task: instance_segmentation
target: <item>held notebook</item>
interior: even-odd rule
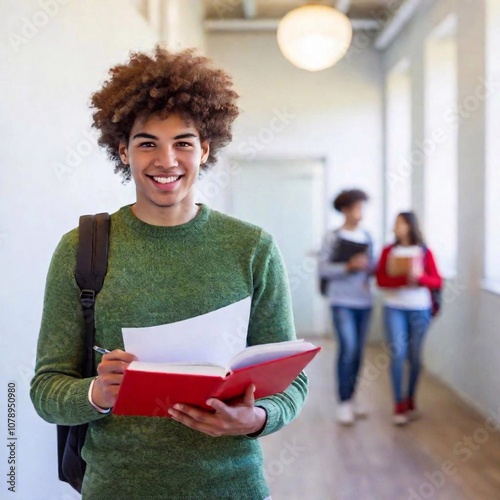
[[[396,246],[389,255],[389,258],[387,262],[387,271],[388,275],[393,277],[406,276],[411,272],[419,275],[423,273],[423,251],[421,247],[415,246],[408,247]]]
[[[112,411],[115,415],[156,416],[169,417],[168,411],[175,403],[184,403],[212,410],[212,408],[206,405],[206,400],[212,397],[228,402],[237,397],[242,396],[246,388],[252,383],[256,386],[255,397],[257,399],[284,391],[321,349],[303,340],[264,344],[248,347],[231,358],[225,366],[207,363],[200,364],[192,363],[165,363],[133,361],[125,372],[116,403]]]
[[[366,252],[369,245],[366,243],[361,243],[341,238],[339,238],[333,250],[332,262],[341,263],[348,262],[354,255]]]

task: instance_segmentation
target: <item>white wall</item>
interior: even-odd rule
[[[488,96],[487,117],[487,140],[486,153],[487,157],[486,190],[486,232],[487,230],[485,277],[489,282],[497,286],[497,291],[500,291],[500,216],[500,198],[498,194],[500,190],[500,142],[498,138],[500,134],[500,92],[494,92]],[[487,0],[487,80],[500,81],[500,60],[498,56],[498,47],[500,47],[500,0]]]
[[[411,97],[411,79],[407,60],[403,59],[387,72],[385,88],[385,166],[384,180],[385,192],[385,226],[384,237],[390,240],[393,236],[393,229],[396,216],[399,212],[411,209],[411,170],[410,163],[411,141],[411,118],[412,114]]]
[[[480,288],[484,265],[485,215],[484,209],[485,171],[485,104],[481,79],[485,79],[485,0],[471,2],[467,0],[442,0],[434,2],[424,1],[425,7],[384,55],[384,67],[389,68],[402,57],[409,57],[411,65],[413,102],[421,107],[414,106],[413,121],[413,133],[414,147],[425,140],[425,123],[421,105],[425,99],[423,52],[426,37],[438,23],[454,12],[458,15],[457,43],[458,47],[458,110],[462,109],[462,117],[459,122],[458,163],[458,253],[456,280],[447,283],[443,313],[429,333],[425,354],[428,368],[439,376],[464,397],[485,413],[492,411],[498,416],[500,405],[500,356],[498,326],[498,312],[500,308],[500,296]],[[424,213],[423,176],[425,165],[416,165],[412,173],[414,206],[420,214]]]
[[[40,321],[45,280],[51,255],[62,234],[76,226],[80,214],[114,210],[134,200],[133,185],[124,187],[110,164],[99,150],[90,129],[90,112],[87,106],[90,94],[104,81],[108,67],[127,58],[129,49],[151,49],[157,39],[144,19],[132,5],[122,0],[52,1],[17,0],[0,3],[0,31],[3,35],[0,44],[0,91],[1,95],[0,134],[3,138],[0,150],[1,185],[0,226],[0,247],[2,268],[0,353],[2,351],[0,398],[6,399],[6,379],[17,382],[18,474],[15,498],[21,500],[47,500],[75,498],[70,488],[57,481],[56,428],[40,419],[33,408],[29,396],[29,382],[33,374],[35,351]],[[2,477],[1,498],[7,497],[5,481],[7,461],[3,445],[0,466]],[[46,15],[40,6],[53,5]],[[24,41],[14,35],[23,36]]]
[[[427,139],[421,156],[424,160],[424,216],[422,224],[427,242],[433,248],[443,274],[447,279],[456,275],[457,227],[457,211],[458,133],[458,122],[453,111],[456,107],[458,86],[457,63],[456,17],[452,15],[438,25],[432,32],[426,41],[425,56],[425,104],[425,135]]]

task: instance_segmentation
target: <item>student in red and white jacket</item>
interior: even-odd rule
[[[432,318],[432,303],[431,290],[441,290],[442,279],[436,265],[433,253],[424,243],[415,212],[402,212],[397,216],[394,228],[396,243],[384,247],[377,269],[377,284],[383,289],[384,303],[384,319],[388,343],[391,351],[391,375],[395,401],[394,424],[403,425],[416,416],[415,401],[415,394],[421,366],[421,355],[424,338]],[[388,269],[392,259],[399,257],[413,257],[415,263],[406,275],[389,274]],[[406,360],[409,365],[408,385],[403,387],[404,373]]]

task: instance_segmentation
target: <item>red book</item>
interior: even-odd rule
[[[234,357],[226,368],[221,366],[172,363],[150,363],[134,361],[129,366],[124,375],[116,402],[112,412],[117,415],[150,416],[169,416],[168,411],[175,403],[182,403],[196,406],[206,409],[213,409],[206,405],[206,400],[213,396],[226,402],[243,395],[246,388],[252,383],[256,386],[255,399],[261,398],[284,391],[316,355],[321,348],[304,341],[294,341],[264,344],[249,347]]]

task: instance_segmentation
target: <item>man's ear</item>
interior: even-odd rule
[[[205,164],[209,156],[210,150],[210,146],[208,141],[203,141],[201,144],[202,150],[201,165]]]
[[[124,142],[120,141],[118,149],[118,152],[121,160],[124,165],[129,165],[128,151],[128,147],[127,146]]]

